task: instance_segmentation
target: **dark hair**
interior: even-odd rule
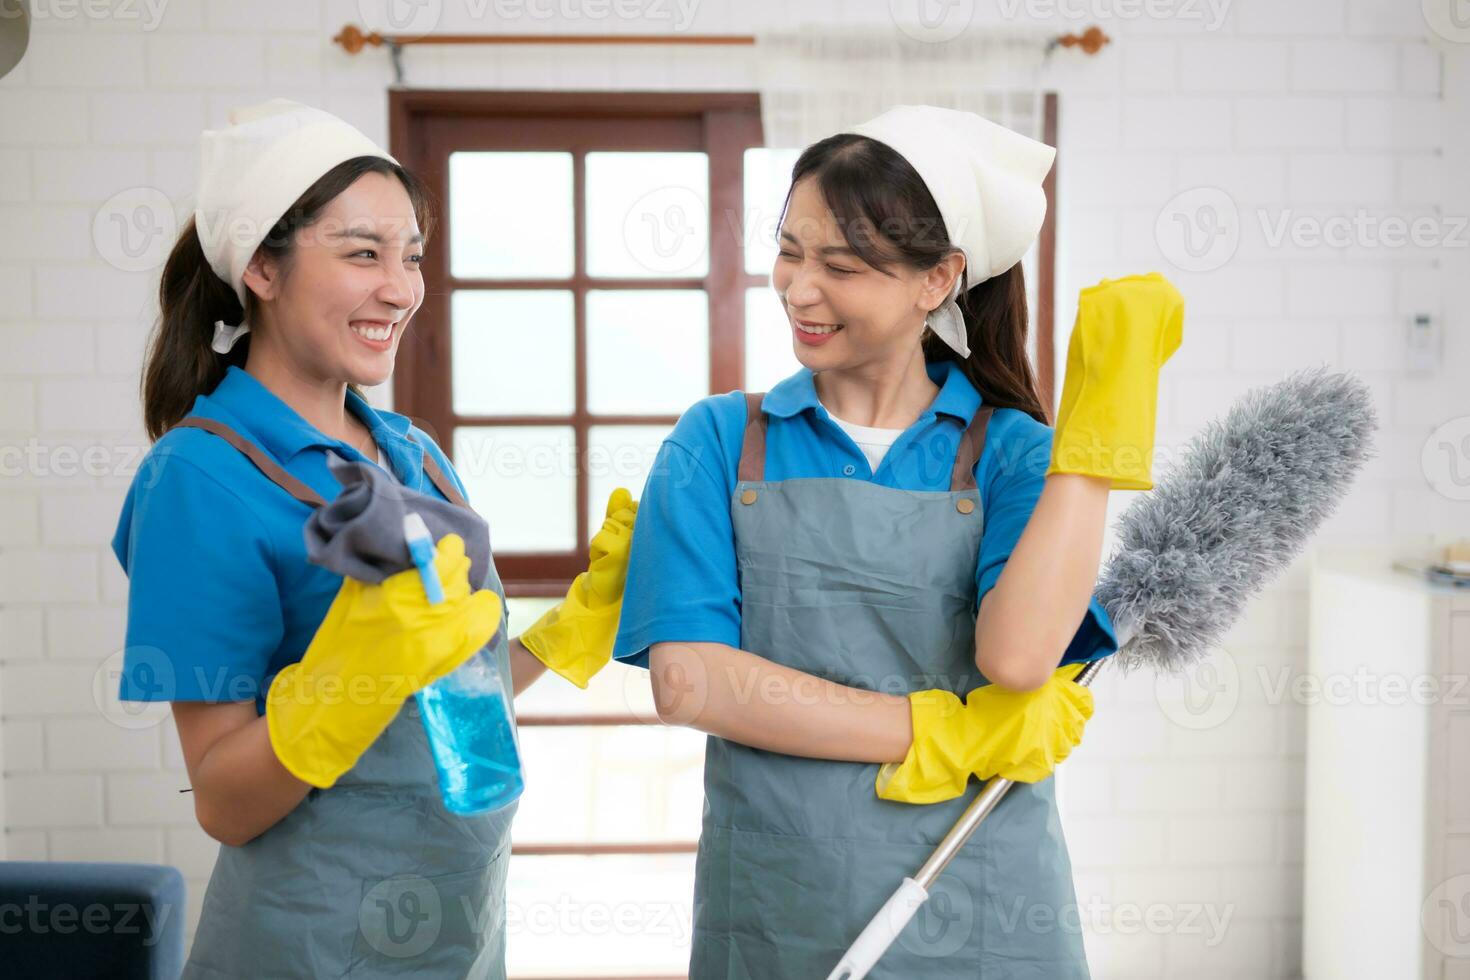
[[[243,366],[248,355],[250,334],[243,335],[227,355],[220,355],[211,348],[215,320],[229,323],[258,322],[258,299],[248,291],[244,310],[232,287],[211,270],[192,217],[180,234],[164,266],[159,287],[159,317],[149,343],[141,380],[145,428],[151,440],[156,440],[190,412],[196,397],[214,390],[230,365]],[[304,192],[271,229],[258,249],[287,267],[293,251],[295,232],[316,222],[329,203],[367,172],[397,177],[406,190],[426,241],[432,230],[433,210],[427,188],[411,173],[388,159],[363,155],[336,165]]]
[[[905,159],[883,143],[855,134],[837,134],[811,145],[800,155],[792,171],[792,187],[803,178],[813,176],[848,245],[866,262],[882,270],[896,262],[921,270],[931,269],[955,250],[937,205],[921,177]],[[1016,408],[1047,424],[1048,418],[1027,356],[1028,304],[1022,265],[1018,262],[1008,270],[968,288],[968,268],[957,302],[965,320],[970,357],[962,358],[929,330],[922,340],[926,363],[951,358],[980,392],[987,406]],[[782,217],[791,200],[789,189]]]

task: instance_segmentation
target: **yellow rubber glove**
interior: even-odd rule
[[[1075,473],[1108,478],[1112,489],[1150,490],[1159,371],[1182,341],[1184,303],[1179,291],[1158,272],[1103,281],[1080,292],[1076,322],[1070,339],[1065,379],[1055,429],[1049,474]]]
[[[271,745],[283,766],[299,779],[319,788],[331,787],[391,723],[407,697],[455,669],[492,639],[501,621],[502,603],[497,593],[483,588],[472,593],[467,579],[471,564],[460,536],[448,533],[437,543],[434,564],[443,587],[445,601],[430,605],[417,568],[394,574],[375,586],[346,577],[301,660],[279,671],[267,693],[266,714]]]
[[[1044,686],[1031,691],[1017,692],[991,684],[971,691],[963,704],[955,694],[941,690],[918,691],[909,695],[914,738],[903,762],[881,765],[875,782],[878,797],[923,805],[962,796],[971,773],[984,780],[996,775],[1018,782],[1032,783],[1047,777],[1081,740],[1084,724],[1093,714],[1092,691],[1074,680],[1086,665],[1078,662],[1058,668]]]
[[[585,690],[591,677],[610,661],[619,618],[637,506],[629,491],[619,487],[609,497],[604,524],[591,541],[589,569],[576,577],[562,602],[550,610],[520,636],[521,643],[550,669]]]

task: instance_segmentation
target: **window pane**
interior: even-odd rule
[[[574,272],[573,227],[573,173],[570,152],[460,152],[449,155],[449,198],[451,273],[457,278],[569,278]]]
[[[703,798],[703,761],[706,736],[691,728],[660,725],[623,726],[521,726],[518,735],[526,786],[515,821],[514,839],[517,844],[694,841],[699,837]],[[557,677],[539,683],[566,683]]]
[[[778,382],[799,370],[801,366],[794,353],[794,343],[789,320],[776,293],[768,286],[747,289],[745,300],[745,391],[767,391]]]
[[[668,425],[653,426],[594,426],[590,428],[588,460],[589,482],[589,504],[588,525],[594,535],[606,518],[606,507],[609,496],[617,486],[627,488],[635,499],[639,498],[661,444],[673,427]]]
[[[507,888],[507,968],[510,976],[520,978],[584,976],[635,977],[684,975],[689,965],[695,855],[516,856],[511,860]],[[517,833],[524,824],[517,818]]]
[[[570,415],[575,408],[574,313],[572,292],[558,290],[456,290],[451,301],[453,386],[453,409],[459,415]]]
[[[575,439],[572,427],[549,426],[461,427],[454,432],[454,461],[475,510],[489,521],[492,548],[495,554],[540,551],[570,551],[576,549],[575,502]]]
[[[779,230],[781,210],[790,186],[790,175],[800,153],[800,149],[750,148],[744,153],[744,219],[745,269],[750,274],[765,275],[771,272],[777,253],[776,241]]]
[[[634,278],[703,276],[708,272],[709,208],[708,155],[689,152],[593,152],[586,155],[587,274],[596,277]]]
[[[708,392],[709,359],[708,300],[703,290],[592,290],[587,293],[588,410],[601,414],[669,414],[681,412]]]

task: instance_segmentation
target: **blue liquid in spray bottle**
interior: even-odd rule
[[[449,812],[469,816],[498,809],[518,799],[524,788],[517,740],[506,686],[490,646],[481,649],[454,671],[415,693],[436,767],[443,801]],[[436,546],[421,515],[411,512],[404,517],[404,532],[410,555],[421,576],[430,604],[444,601],[444,595],[433,561]]]

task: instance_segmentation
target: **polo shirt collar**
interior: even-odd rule
[[[963,425],[968,425],[983,402],[982,396],[955,362],[947,359],[925,365],[930,378],[941,390],[930,407],[931,412],[952,416]]]
[[[342,449],[354,449],[345,443],[327,436],[305,419],[252,375],[236,365],[231,365],[215,390],[203,399],[207,406],[222,411],[236,427],[246,432],[278,461],[285,463],[302,450],[312,447],[331,448],[343,456]],[[413,444],[407,435],[410,423],[407,417],[397,413],[375,409],[361,396],[349,388],[346,393],[346,407],[372,431],[375,440],[392,458],[395,448],[406,442]]]
[[[940,386],[940,391],[924,415],[948,415],[954,417],[963,425],[967,426],[982,403],[982,397],[966,376],[951,359],[927,363],[926,370],[932,382]],[[762,408],[768,415],[787,419],[809,409],[818,409],[822,407],[815,391],[813,371],[803,366],[799,371],[778,383],[762,399]]]

